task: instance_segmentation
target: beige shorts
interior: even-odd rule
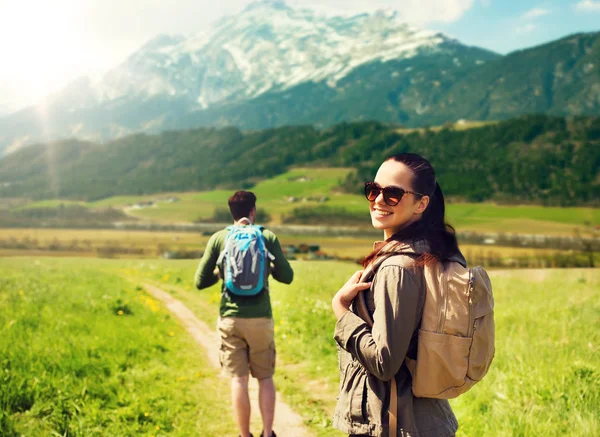
[[[254,378],[261,379],[270,377],[274,374],[276,357],[274,337],[274,324],[272,318],[247,318],[225,317],[218,319],[217,326],[220,337],[220,348],[219,357],[222,369],[227,375],[240,377],[249,375],[250,372]]]

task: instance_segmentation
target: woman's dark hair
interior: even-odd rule
[[[412,190],[429,196],[430,200],[427,208],[423,213],[421,219],[402,229],[390,237],[387,241],[413,242],[424,239],[429,245],[429,252],[416,259],[416,265],[428,265],[444,259],[459,251],[454,228],[445,222],[445,203],[443,194],[439,185],[436,181],[435,172],[429,161],[417,154],[409,153],[404,153],[390,156],[386,161],[395,161],[403,164],[413,171]],[[377,249],[362,260],[362,264],[366,267],[377,255]]]
[[[228,200],[228,204],[232,215],[234,220],[238,220],[244,217],[248,217],[253,208],[255,208],[256,202],[256,197],[254,193],[247,191],[236,191]]]

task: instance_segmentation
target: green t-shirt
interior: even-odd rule
[[[264,290],[257,295],[249,297],[235,295],[223,292],[220,305],[220,317],[258,318],[263,317],[272,318],[272,313],[269,292]],[[224,229],[211,236],[209,240],[205,251],[195,274],[195,284],[198,289],[203,289],[211,286],[218,282],[219,278],[214,273],[219,256],[224,249],[225,239],[229,231]],[[275,234],[264,228],[263,233],[265,239],[266,247],[273,256],[271,273],[274,279],[285,284],[290,284],[293,279],[293,271],[284,255],[279,242]]]

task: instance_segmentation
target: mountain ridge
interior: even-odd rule
[[[236,126],[242,129],[264,129],[293,124],[312,124],[323,127],[346,121],[375,120],[412,127],[453,122],[461,118],[485,120],[505,119],[528,113],[546,113],[559,116],[600,114],[600,52],[600,33],[576,34],[539,46],[514,52],[505,56],[474,46],[467,46],[438,32],[420,30],[402,23],[397,14],[388,11],[344,16],[327,16],[305,9],[294,10],[282,1],[253,3],[237,15],[221,18],[210,31],[186,37],[175,35],[157,35],[96,83],[86,78],[79,79],[47,99],[42,105],[0,118],[0,154],[33,142],[72,137],[93,141],[106,141],[136,132],[150,133],[207,126]]]

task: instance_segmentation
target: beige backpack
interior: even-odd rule
[[[456,262],[447,262],[425,267],[424,272],[427,289],[421,324],[418,335],[418,349],[416,361],[406,358],[406,363],[413,377],[412,390],[415,396],[432,398],[447,399],[456,397],[468,390],[486,375],[494,356],[495,327],[493,313],[494,303],[491,284],[487,273],[482,267],[466,268]]]
[[[457,262],[450,261],[423,267],[426,287],[426,295],[421,323],[418,334],[418,344],[417,359],[413,360],[406,357],[405,362],[413,378],[412,387],[413,394],[418,397],[448,399],[456,397],[468,390],[485,376],[493,359],[495,351],[495,329],[493,313],[494,303],[491,284],[487,273],[482,267],[466,268]],[[380,251],[379,257],[364,270],[361,280],[365,282],[371,279],[383,261],[390,256],[402,253],[401,246],[389,243]],[[392,378],[389,412],[390,435],[395,435],[397,424],[397,389],[394,378]],[[359,293],[355,301],[355,308],[359,316],[372,326],[373,320],[367,309],[363,293]]]

